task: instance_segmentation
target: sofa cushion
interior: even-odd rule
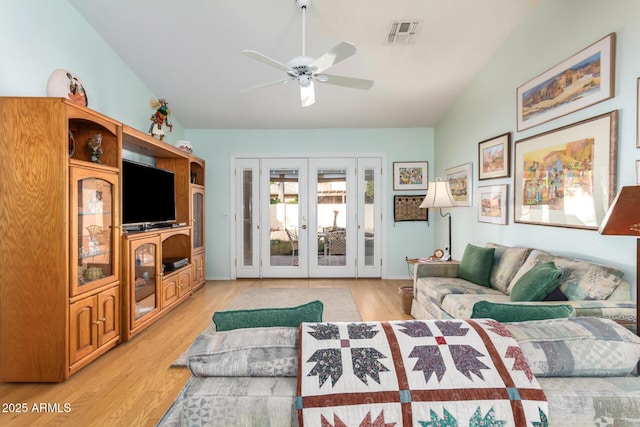
[[[623,273],[615,268],[594,263],[562,257],[556,257],[554,261],[557,267],[562,270],[563,274],[561,279],[560,288],[569,300],[603,300],[608,298],[620,283],[622,279]]]
[[[558,287],[560,277],[562,273],[553,262],[546,262],[537,264],[523,275],[520,278],[514,285],[510,294],[511,301],[541,301],[555,289]]]
[[[562,318],[569,318],[573,312],[573,308],[571,305],[559,304],[511,304],[497,303],[486,301],[478,301],[473,307],[471,318],[488,318],[493,319],[499,322],[519,322],[533,320],[538,320]]]
[[[461,260],[458,272],[458,277],[482,286],[489,287],[490,285],[490,277],[495,249],[493,248],[484,248],[468,244],[466,247]]]
[[[528,258],[512,280],[506,292],[510,293],[518,279],[535,265],[540,263],[553,261],[562,272],[559,288],[566,295],[569,300],[603,300],[608,298],[615,290],[622,280],[623,272],[611,267],[606,266],[586,261],[557,256],[538,250],[532,250]]]
[[[238,376],[242,377],[253,376],[267,377],[272,376],[297,376],[297,348],[298,328],[290,327],[275,327],[269,328],[237,329],[223,332],[205,333],[198,336],[188,351],[188,366],[194,376]]]
[[[557,287],[549,293],[543,300],[544,301],[568,301],[568,299],[564,293],[558,288],[560,287]]]
[[[497,303],[510,303],[510,297],[494,289],[484,288],[496,293],[491,295],[483,294],[468,294],[458,295],[452,294],[445,297],[441,304],[442,309],[451,315],[451,317],[461,319],[470,318],[475,304],[479,301],[489,301]],[[476,285],[475,288],[483,288]]]
[[[417,287],[416,291],[437,304],[441,304],[447,295],[453,295],[457,296],[469,294],[478,295],[482,295],[485,300],[487,295],[492,298],[497,295],[502,295],[502,293],[494,289],[476,285],[466,280],[458,278],[426,277],[417,279]]]
[[[303,322],[322,322],[323,304],[321,301],[317,300],[294,307],[274,308],[267,308],[240,310],[234,310],[215,312],[213,318],[217,331],[223,331],[244,328],[269,327],[297,327]]]
[[[500,291],[506,293],[509,285],[514,276],[526,260],[531,250],[530,248],[512,247],[501,245],[494,243],[487,243],[486,247],[492,247],[495,249],[493,266],[491,271],[490,280],[491,287]]]
[[[576,376],[626,376],[633,370],[640,358],[640,338],[612,320],[583,317],[575,317],[568,319],[559,319],[508,324],[504,325],[518,342],[528,363],[535,375],[544,377],[559,376],[563,377]]]

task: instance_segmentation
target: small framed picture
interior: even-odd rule
[[[479,180],[508,177],[510,176],[510,156],[511,134],[506,133],[490,139],[480,142],[478,151],[479,163],[478,174],[479,172]]]
[[[455,206],[472,206],[472,191],[473,184],[472,167],[472,163],[468,163],[462,165],[450,168],[445,170],[446,178],[449,184],[451,193],[454,200]]]
[[[478,187],[478,221],[495,224],[506,225],[507,223],[507,200],[508,196],[507,191],[507,184],[502,185],[482,186]]]
[[[420,162],[393,162],[393,190],[428,190],[428,161],[422,161]]]

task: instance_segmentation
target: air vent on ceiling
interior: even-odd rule
[[[415,37],[418,32],[421,21],[401,20],[392,22],[387,38],[388,44],[407,44],[413,42]]]

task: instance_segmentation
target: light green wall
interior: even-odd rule
[[[207,161],[208,181],[207,214],[208,274],[210,278],[223,278],[229,274],[230,257],[228,250],[230,224],[224,215],[229,213],[229,153],[262,153],[285,152],[304,153],[359,152],[386,152],[387,277],[407,277],[404,256],[424,256],[446,241],[446,224],[434,213],[430,214],[430,226],[424,223],[393,223],[391,177],[392,161],[428,160],[430,165],[430,178],[442,176],[445,168],[472,161],[477,176],[477,142],[510,130],[516,140],[615,109],[620,111],[618,186],[634,184],[634,162],[639,156],[635,145],[636,78],[640,75],[640,58],[636,44],[640,37],[640,2],[633,0],[539,0],[534,13],[521,24],[469,86],[435,129],[400,129],[240,130],[184,130],[174,113],[174,132],[167,135],[168,143],[183,138],[193,140],[196,152]],[[57,68],[69,69],[81,77],[87,89],[91,108],[144,131],[149,127],[149,98],[156,96],[149,89],[66,0],[10,0],[3,2],[0,17],[0,96],[45,96],[47,78]],[[609,33],[617,32],[616,95],[613,99],[520,133],[515,132],[515,90],[523,83]],[[630,281],[635,282],[635,243],[633,238],[602,236],[592,231],[514,224],[511,212],[508,227],[478,223],[475,207],[451,209],[453,221],[454,256],[459,258],[466,243],[483,244],[487,241],[534,246],[565,254],[605,261],[623,269]],[[509,183],[512,191],[512,179],[497,179],[488,183]]]
[[[407,222],[393,223],[392,188],[391,174],[393,161],[428,161],[431,165],[433,158],[433,128],[412,128],[408,129],[332,129],[286,130],[186,130],[185,137],[193,143],[195,154],[206,159],[207,255],[207,274],[209,278],[218,279],[228,278],[231,273],[230,266],[233,255],[229,253],[230,234],[234,228],[232,209],[230,205],[230,155],[244,153],[270,155],[277,153],[296,154],[303,156],[318,154],[353,153],[386,153],[385,178],[386,192],[385,196],[386,209],[384,213],[387,230],[387,243],[384,249],[386,276],[392,278],[408,278],[408,272],[404,257],[423,257],[433,252],[433,227],[429,227],[426,222]]]
[[[1,2],[0,23],[0,96],[46,96],[46,86],[49,77],[54,70],[60,68],[70,71],[79,76],[87,90],[89,107],[146,133],[150,124],[149,118],[153,111],[149,105],[150,97],[157,97],[149,89],[74,8],[65,0],[5,0]],[[172,116],[173,132],[167,134],[166,141],[171,142],[182,138],[183,128],[178,118]]]
[[[636,83],[640,73],[640,57],[638,46],[640,39],[640,3],[636,0],[539,0],[533,14],[524,20],[498,51],[482,72],[478,74],[456,103],[436,127],[436,173],[441,175],[446,168],[469,162],[473,162],[474,190],[478,185],[478,142],[511,131],[513,141],[528,137],[613,110],[619,109],[618,187],[635,184],[635,161],[640,158],[640,152],[636,147]],[[516,132],[516,89],[527,81],[612,32],[617,33],[616,84],[615,98],[522,132]],[[454,256],[459,259],[467,243],[484,245],[488,240],[506,244],[538,247],[555,253],[600,261],[623,269],[626,279],[635,285],[636,254],[634,237],[601,236],[595,231],[520,224],[513,224],[513,178],[481,181],[479,185],[509,184],[509,225],[505,226],[477,223],[477,202],[473,207],[452,209],[454,229],[453,238]],[[439,220],[436,241],[443,239],[446,225]]]

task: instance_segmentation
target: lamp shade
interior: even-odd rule
[[[453,198],[451,194],[449,184],[447,181],[443,181],[437,178],[436,181],[430,182],[429,181],[427,193],[425,198],[419,207],[422,208],[442,208],[455,206]]]
[[[640,185],[634,186],[626,186],[621,189],[616,196],[599,228],[599,233],[605,235],[617,235],[640,236]]]

